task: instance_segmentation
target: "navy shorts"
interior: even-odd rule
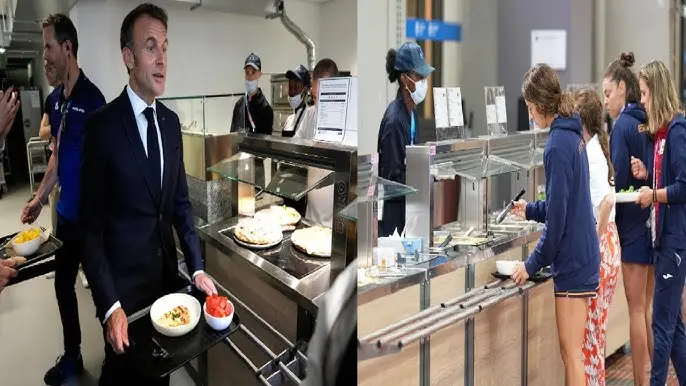
[[[653,251],[649,241],[642,240],[636,240],[630,243],[621,245],[622,252],[621,255],[622,262],[646,265],[653,265]]]

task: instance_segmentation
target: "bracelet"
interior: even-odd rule
[[[657,191],[655,188],[653,191],[653,203],[657,203]]]

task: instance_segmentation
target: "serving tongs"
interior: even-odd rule
[[[525,189],[522,189],[518,195],[499,213],[495,220],[495,224],[497,225],[501,223],[505,218],[511,210],[515,203],[516,202],[520,200],[521,198],[525,193]]]

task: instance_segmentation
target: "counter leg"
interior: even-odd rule
[[[430,361],[431,357],[430,342],[430,337],[428,336],[420,340],[420,370],[420,386],[430,386]],[[426,280],[420,284],[420,310],[424,310],[430,307],[430,281]]]
[[[475,380],[475,321],[474,317],[470,317],[465,322],[465,366],[464,371],[465,381],[464,386],[474,386]],[[465,294],[474,289],[475,283],[475,267],[472,263],[466,266]]]

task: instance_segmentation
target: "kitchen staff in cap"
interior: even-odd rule
[[[262,65],[260,57],[253,53],[246,58],[244,66],[246,95],[235,103],[230,132],[236,132],[244,130],[248,132],[268,135],[272,135],[274,116],[273,110],[262,91],[258,86],[259,79],[262,74]]]
[[[289,102],[295,113],[288,117],[282,130],[282,137],[294,137],[297,128],[302,120],[305,111],[307,107],[307,99],[311,85],[311,80],[310,73],[305,66],[300,65],[293,70],[289,70],[286,74],[287,79],[289,80],[288,95]]]
[[[405,161],[406,155],[406,146],[415,144],[416,136],[416,106],[425,100],[428,86],[426,79],[435,69],[426,63],[420,46],[415,43],[405,43],[398,50],[392,49],[386,55],[386,69],[390,82],[399,82],[399,87],[396,99],[389,104],[383,117],[378,136],[379,168],[379,175],[384,178],[404,184],[406,169]],[[386,201],[380,211],[381,219],[378,230],[380,237],[391,235],[396,228],[401,233],[405,225],[405,198],[400,198]]]

